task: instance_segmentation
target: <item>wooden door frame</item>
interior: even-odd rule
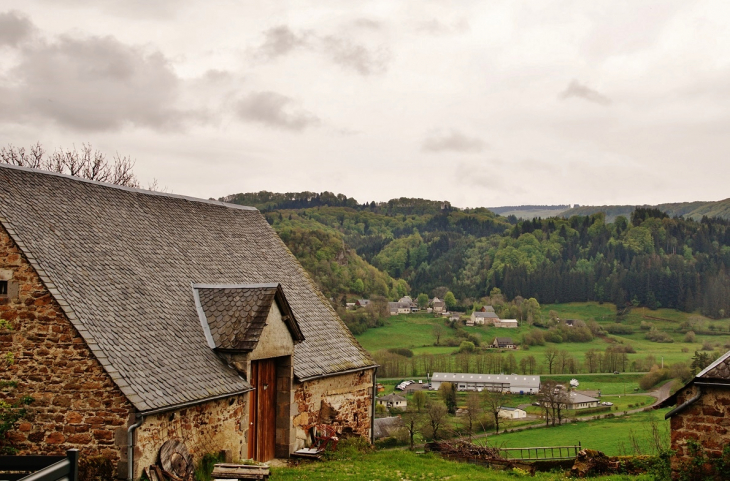
[[[255,388],[258,381],[258,366],[257,361],[273,361],[275,372],[275,382],[271,388],[275,390],[273,412],[274,420],[273,429],[274,433],[272,458],[289,458],[293,444],[290,438],[292,433],[291,416],[293,369],[292,371],[293,356],[282,356],[284,357],[269,358],[251,361],[250,375],[250,383]],[[248,457],[255,460],[260,454],[258,416],[259,390],[255,389],[249,393],[249,405]]]

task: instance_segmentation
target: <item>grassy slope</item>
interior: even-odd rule
[[[391,480],[395,481],[412,480],[445,480],[456,481],[479,480],[504,481],[518,479],[542,481],[556,481],[565,479],[564,473],[538,473],[533,477],[512,472],[503,472],[487,469],[473,465],[448,461],[434,455],[418,455],[408,451],[396,450],[385,450],[367,454],[354,453],[347,458],[326,462],[303,463],[300,467],[272,469],[272,478],[283,481],[310,479],[339,481],[344,479],[361,480]],[[638,481],[647,481],[652,478],[646,475],[636,477],[612,476],[597,478],[603,481],[633,480]]]
[[[579,444],[585,448],[596,449],[610,455],[633,454],[630,444],[632,435],[636,438],[643,454],[650,454],[652,445],[650,437],[652,420],[658,424],[659,432],[666,443],[669,439],[669,430],[668,421],[663,420],[668,408],[632,415],[594,421],[573,423],[556,427],[533,429],[497,435],[486,438],[487,445],[502,447],[568,446]]]
[[[690,360],[695,350],[699,350],[705,340],[722,345],[730,341],[730,332],[724,327],[724,334],[715,336],[697,335],[694,343],[682,343],[684,334],[670,331],[677,328],[681,322],[694,319],[709,324],[709,320],[697,314],[665,309],[651,310],[640,308],[632,311],[621,324],[631,327],[636,331],[632,334],[607,336],[614,342],[631,344],[637,352],[628,355],[629,361],[651,355],[661,364],[662,356],[666,364]],[[402,347],[412,349],[415,354],[442,354],[454,352],[456,347],[434,347],[433,326],[444,321],[429,314],[412,314],[395,316],[388,318],[385,326],[369,330],[356,338],[368,350],[372,352],[382,349]],[[561,318],[582,319],[586,321],[594,320],[605,327],[615,323],[615,307],[610,304],[600,304],[593,302],[581,303],[543,305],[543,315],[547,316],[549,310],[555,310]],[[597,349],[603,352],[610,344],[605,339],[597,338],[587,343],[564,343],[556,344],[548,343],[544,346],[535,346],[527,350],[516,350],[514,354],[518,362],[521,358],[531,355],[535,357],[542,368],[543,355],[548,346],[567,351],[581,360],[588,349]],[[466,328],[468,332],[475,334],[488,343],[496,336],[507,336],[518,339],[531,328],[505,329],[479,326]],[[657,328],[668,331],[675,341],[674,343],[655,343],[644,339],[645,333],[640,327],[642,321],[653,323]],[[441,344],[454,336],[454,330],[446,328]],[[727,326],[727,321],[711,321],[717,326]],[[666,319],[666,321],[646,318],[644,316]]]

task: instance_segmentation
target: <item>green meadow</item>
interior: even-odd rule
[[[531,476],[525,472],[517,470],[500,471],[469,464],[447,461],[436,455],[428,454],[418,454],[405,450],[381,450],[368,453],[363,453],[353,450],[343,450],[335,459],[324,462],[304,462],[297,467],[279,468],[272,468],[272,479],[283,481],[306,480],[340,481],[344,479],[396,481],[411,480],[434,480],[467,481],[474,480],[507,481],[518,479],[541,481],[557,481],[566,479],[564,472],[541,473]],[[597,478],[603,481],[648,481],[653,479],[650,475],[628,476],[622,474]]]
[[[711,320],[695,313],[686,313],[669,309],[650,310],[642,308],[635,308],[619,319],[621,326],[633,330],[627,334],[610,334],[582,343],[553,343],[505,352],[503,356],[513,353],[518,364],[523,357],[532,356],[537,360],[537,374],[548,374],[548,369],[544,362],[546,351],[550,348],[566,351],[582,364],[587,350],[594,349],[602,352],[609,346],[617,344],[630,345],[635,352],[628,354],[628,364],[623,371],[630,371],[632,361],[652,356],[657,365],[690,361],[695,351],[702,349],[706,340],[715,349],[723,352],[730,347],[729,319]],[[424,355],[453,354],[458,351],[458,346],[445,346],[449,343],[460,343],[462,339],[457,338],[456,330],[446,326],[443,318],[424,313],[387,317],[382,327],[370,329],[356,337],[365,349],[373,353],[384,349],[409,348],[415,356]],[[561,319],[580,319],[586,322],[595,321],[605,329],[617,324],[616,308],[611,304],[599,304],[594,302],[542,305],[542,314],[545,319],[553,309]],[[525,333],[537,327],[524,326],[514,329],[475,326],[462,328],[468,333],[477,337],[482,345],[490,344],[496,336],[510,337],[519,342]],[[645,327],[650,323],[657,329],[666,332],[673,339],[672,343],[656,343],[645,338],[647,330],[642,328],[642,321]],[[690,322],[697,327],[695,342],[684,342],[685,333],[679,331],[680,324]],[[443,325],[443,334],[437,347],[433,329],[436,325]]]
[[[655,443],[652,437],[652,422],[656,423],[658,435],[665,446],[669,444],[669,424],[663,417],[669,408],[651,411],[586,422],[575,422],[554,427],[530,429],[495,435],[478,439],[479,444],[505,448],[516,447],[569,446],[580,444],[583,448],[596,449],[610,456],[635,454],[634,446],[638,446],[639,454],[654,454]]]

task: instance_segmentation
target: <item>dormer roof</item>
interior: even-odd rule
[[[200,321],[209,347],[218,351],[249,352],[256,348],[272,307],[275,302],[282,315],[282,319],[286,325],[295,343],[303,341],[304,337],[286,299],[281,285],[277,283],[267,284],[220,284],[193,284],[193,292]]]

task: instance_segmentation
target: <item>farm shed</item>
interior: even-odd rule
[[[326,423],[339,431],[370,437],[373,401],[374,362],[359,345],[291,253],[256,209],[182,196],[114,186],[41,171],[2,165],[0,169],[0,283],[6,287],[0,297],[0,317],[10,322],[13,329],[0,331],[0,351],[15,358],[2,377],[18,383],[17,388],[0,393],[0,398],[34,396],[30,416],[7,436],[21,454],[59,454],[76,447],[85,455],[105,455],[115,462],[118,476],[138,479],[143,468],[153,463],[162,444],[172,438],[182,439],[194,457],[223,450],[230,459],[284,457],[309,443],[312,426]]]
[[[665,415],[665,419],[670,419],[672,459],[672,468],[675,472],[679,470],[682,464],[691,462],[692,456],[687,445],[689,440],[695,440],[702,446],[709,456],[720,457],[723,450],[730,442],[730,350],[700,372],[688,383],[658,406],[665,407],[676,405],[676,407]]]
[[[433,390],[438,390],[442,382],[449,382],[455,385],[458,391],[481,391],[485,389],[492,390],[509,391],[516,394],[535,394],[539,391],[540,385],[540,376],[506,375],[459,373],[434,373],[430,380],[430,388]]]
[[[498,411],[498,415],[500,418],[513,419],[517,419],[526,418],[527,414],[524,410],[517,408],[501,406]]]

